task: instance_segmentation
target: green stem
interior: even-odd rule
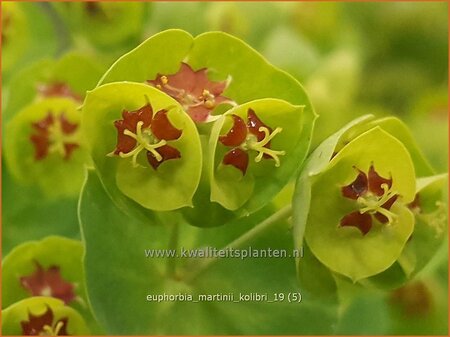
[[[222,250],[238,249],[261,234],[270,228],[279,221],[288,218],[291,214],[292,209],[291,204],[283,208],[266,219],[258,224],[250,230],[227,245]],[[220,261],[220,257],[212,257],[203,259],[186,275],[185,280],[187,283],[192,281],[205,271]]]

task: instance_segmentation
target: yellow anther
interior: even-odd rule
[[[204,103],[205,107],[210,109],[214,107],[215,103],[214,101],[210,100],[206,100]]]
[[[163,75],[160,79],[162,84],[164,85],[168,84],[168,80],[167,76]]]

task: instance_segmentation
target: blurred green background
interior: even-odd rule
[[[118,57],[155,33],[168,28],[181,28],[195,35],[212,30],[228,32],[242,39],[264,55],[270,62],[293,75],[304,85],[320,118],[317,122],[313,142],[313,147],[353,118],[365,114],[372,113],[378,116],[397,115],[409,125],[416,140],[437,172],[448,172],[448,4],[444,2],[384,2],[380,3],[328,2],[205,2],[54,3],[46,2],[32,3],[2,2],[2,118],[16,114],[12,97],[27,78],[23,76],[39,61],[59,58],[68,52],[76,51],[90,58],[104,72]],[[447,296],[447,250],[444,246],[428,269],[427,276],[409,290],[409,297],[401,293],[391,294],[388,301],[375,296],[353,303],[348,307],[337,330],[348,334],[378,331],[382,333],[429,333],[447,334],[448,309]],[[3,164],[3,228],[2,251],[4,255],[19,243],[53,234],[79,238],[78,221],[76,215],[77,198],[50,200],[37,204],[33,201],[41,197],[36,189],[17,185]],[[367,320],[364,315],[378,311],[381,317],[372,317],[374,327],[358,326],[358,322]],[[398,325],[387,329],[383,325],[387,314],[398,315]],[[402,310],[402,306],[424,308],[413,313]],[[388,308],[385,303],[397,303]]]

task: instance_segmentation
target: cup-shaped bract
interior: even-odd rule
[[[79,193],[84,177],[84,165],[89,162],[89,158],[85,150],[84,141],[80,134],[79,122],[81,116],[78,107],[79,103],[69,98],[48,98],[27,106],[19,112],[6,124],[5,137],[5,154],[6,162],[11,173],[18,181],[25,184],[38,186],[48,197],[72,197]]]
[[[168,211],[192,205],[192,198],[197,188],[201,174],[202,154],[199,136],[194,123],[175,100],[161,91],[148,85],[139,83],[117,82],[100,86],[88,93],[82,109],[83,115],[82,121],[83,131],[95,166],[105,187],[114,198],[128,197],[143,207],[155,211]]]
[[[356,281],[379,273],[385,270],[397,260],[414,227],[414,216],[406,205],[414,200],[415,190],[415,174],[413,164],[405,147],[395,138],[378,128],[375,128],[364,133],[345,146],[330,162],[326,170],[312,180],[311,201],[305,238],[311,250],[321,262],[335,272],[345,275]]]
[[[84,284],[84,274],[82,266],[82,256],[84,251],[82,242],[57,236],[51,236],[39,241],[26,242],[15,247],[4,259],[2,265],[3,276],[2,289],[3,287],[2,307],[7,307],[12,304],[28,297],[41,296],[53,297],[61,300],[67,305],[72,306],[78,310],[87,310],[87,299]]]
[[[11,79],[5,109],[2,115],[3,121],[7,121],[27,105],[46,98],[69,98],[81,104],[84,99],[85,92],[95,87],[102,73],[102,67],[91,57],[82,54],[78,52],[70,52],[58,59],[44,59],[32,64],[18,72]]]
[[[304,106],[294,106],[285,101],[274,99],[260,99],[243,104],[228,111],[214,124],[209,143],[209,172],[211,188],[211,201],[218,203],[228,210],[236,210],[241,208],[241,212],[248,213],[267,203],[285,185],[296,170],[303,154],[300,145],[303,123],[303,112]]]
[[[170,95],[179,101],[196,122],[202,122],[215,120],[215,118],[203,118],[197,119],[190,111],[194,104],[208,110],[209,117],[223,111],[223,109],[216,110],[222,103],[241,104],[257,99],[266,98],[274,98],[281,99],[296,105],[305,105],[305,130],[304,139],[309,138],[315,116],[311,104],[302,86],[293,77],[269,64],[262,56],[241,40],[222,32],[209,32],[193,37],[185,31],[173,29],[156,34],[128,53],[119,58],[103,76],[99,84],[122,81],[130,81],[144,83],[155,87]]]
[[[33,297],[16,302],[2,311],[2,335],[16,335],[20,336],[27,335],[49,335],[53,336],[66,335],[87,335],[89,331],[83,319],[78,312],[69,306],[65,306],[63,301],[49,297]]]
[[[201,179],[193,203],[194,209],[185,209],[185,215],[192,224],[201,225],[205,212],[211,215],[207,226],[217,226],[236,216],[247,215],[261,208],[271,200],[300,168],[309,148],[312,130],[316,116],[302,86],[293,77],[269,64],[261,55],[240,40],[222,32],[208,32],[193,38],[188,32],[173,29],[156,34],[116,61],[100,80],[99,85],[127,81],[136,82],[149,87],[176,101],[195,123],[200,136],[203,154]],[[219,157],[228,146],[220,141],[230,129],[234,115],[244,119],[244,125],[253,123],[247,117],[249,109],[253,111],[259,127],[246,129],[248,135],[254,135],[253,149],[248,158],[251,163],[248,170],[240,164],[222,165]],[[247,144],[230,142],[227,150],[232,151]],[[165,208],[148,205],[152,210],[167,210],[176,208],[167,203]],[[123,182],[121,190],[128,188],[130,180],[116,179]],[[241,190],[237,189],[238,181],[242,181]],[[87,119],[92,114],[84,113]],[[269,174],[273,166],[276,170]]]
[[[352,280],[381,287],[394,287],[403,283],[423,268],[429,261],[441,243],[445,232],[445,214],[440,187],[445,176],[432,176],[434,172],[417,147],[406,126],[396,118],[374,119],[370,116],[365,116],[350,123],[326,140],[313,152],[297,182],[293,203],[294,240],[297,247],[306,245],[320,264],[332,274],[346,276]],[[302,268],[302,263],[299,259],[297,268]],[[422,208],[421,194],[425,194]],[[301,280],[304,273],[299,273]]]

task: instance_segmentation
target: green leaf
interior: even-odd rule
[[[388,311],[389,308],[385,300],[385,298],[378,293],[370,292],[369,292],[356,296],[349,305],[345,307],[336,328],[335,334],[340,335],[384,335],[388,334],[389,329],[391,322]]]
[[[4,310],[2,310],[2,335],[24,335],[22,328],[22,322],[29,322],[29,315],[42,316],[48,310],[53,311],[53,326],[51,327],[53,331],[57,330],[57,323],[63,319],[67,319],[67,323],[66,330],[69,335],[87,335],[89,332],[83,319],[77,311],[70,307],[64,305],[64,302],[50,297],[33,297],[16,302]]]
[[[194,259],[145,258],[145,249],[169,248],[169,227],[157,226],[145,226],[128,217],[111,203],[95,173],[90,171],[80,202],[80,217],[84,241],[86,246],[85,267],[90,302],[98,320],[104,325],[108,334],[156,334],[163,335],[185,334],[189,335],[198,334],[228,335],[247,334],[330,334],[336,316],[335,307],[315,304],[313,298],[304,299],[302,303],[226,302],[146,302],[148,294],[189,294],[193,296],[208,294],[248,293],[253,292],[272,294],[276,292],[288,293],[300,291],[296,285],[293,259],[224,259],[190,282],[185,278],[198,262]],[[178,247],[196,248],[220,245],[224,238],[251,225],[245,222],[232,228],[220,227],[206,230],[180,224]],[[254,249],[268,248],[279,249],[292,249],[291,237],[284,223],[249,243]],[[124,250],[117,250],[117,239],[120,235],[122,245],[132,248]],[[104,263],[104,256],[109,256],[110,263]],[[315,323],[318,319],[322,322],[319,326]]]

